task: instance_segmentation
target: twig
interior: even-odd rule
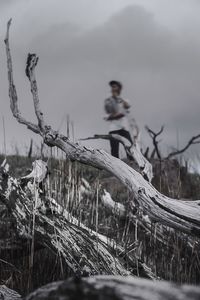
[[[16,118],[18,122],[22,124],[28,126],[26,127],[36,133],[39,133],[39,129],[38,126],[28,121],[24,118],[22,117],[18,107],[18,98],[16,89],[13,78],[13,71],[11,54],[9,42],[9,33],[12,19],[10,19],[7,24],[7,29],[6,36],[4,41],[6,46],[7,62],[8,73],[9,91],[10,103],[10,107],[14,117]]]
[[[31,91],[33,96],[33,100],[35,111],[38,121],[38,125],[42,133],[44,133],[45,127],[44,121],[43,114],[40,108],[40,104],[39,100],[37,83],[35,75],[35,69],[37,65],[39,59],[37,55],[35,54],[31,54],[29,53],[28,55],[26,67],[26,74],[30,82],[31,86]]]
[[[200,134],[197,135],[191,138],[185,146],[185,148],[184,146],[181,150],[177,150],[170,153],[167,157],[167,159],[170,159],[175,156],[183,153],[192,145],[200,144]]]
[[[157,139],[159,135],[161,135],[164,129],[164,126],[161,127],[160,131],[156,132],[158,133],[155,132],[147,126],[145,126],[145,128],[149,134],[152,139],[154,147],[154,149],[156,153],[158,158],[161,159],[161,155],[160,151],[158,147],[159,141]]]

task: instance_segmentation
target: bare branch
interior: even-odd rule
[[[154,148],[158,158],[161,159],[161,155],[160,151],[158,147],[159,141],[157,139],[159,135],[161,135],[164,129],[164,126],[161,127],[160,131],[156,132],[158,133],[155,132],[147,126],[145,126],[145,128],[149,134],[153,141]]]
[[[43,116],[43,114],[40,108],[40,104],[39,100],[37,83],[35,75],[35,69],[37,65],[39,59],[35,54],[31,54],[29,53],[28,55],[26,69],[26,74],[30,82],[31,86],[31,91],[33,96],[33,100],[35,111],[38,121],[38,125],[42,133],[46,132],[45,131],[45,126]]]
[[[38,126],[28,121],[24,118],[22,117],[18,107],[18,100],[17,93],[13,78],[13,71],[11,54],[9,42],[9,33],[12,19],[10,19],[7,24],[7,30],[5,39],[6,51],[7,59],[8,77],[9,87],[10,107],[14,117],[18,120],[18,122],[22,124],[27,126],[28,128],[36,133],[39,133],[39,129]]]
[[[126,152],[128,157],[132,157],[132,158],[136,163],[139,166],[141,174],[145,177],[144,178],[150,182],[152,181],[153,175],[152,165],[150,163],[141,152],[140,147],[136,139],[135,142],[136,143],[131,144],[130,141],[125,138],[121,136],[116,134],[102,135],[97,135],[97,134],[92,137],[84,138],[86,139],[80,139],[83,141],[88,140],[99,139],[112,140],[116,140],[120,142],[123,146]]]
[[[168,155],[166,159],[170,159],[175,156],[183,153],[187,150],[188,150],[191,145],[195,145],[200,143],[200,134],[197,135],[191,138],[188,142],[185,147],[184,146],[181,150],[177,150],[172,152]]]

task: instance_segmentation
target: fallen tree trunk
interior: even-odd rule
[[[4,172],[1,177],[0,184],[0,204],[3,204],[7,210],[5,216],[2,215],[2,221],[4,218],[12,220],[12,226],[9,230],[10,239],[8,244],[4,237],[0,239],[0,243],[4,250],[15,249],[12,245],[13,235],[18,242],[18,247],[26,248],[28,242],[32,244],[32,264],[34,257],[34,249],[38,247],[42,247],[50,249],[54,254],[59,256],[68,267],[73,274],[87,275],[104,274],[113,274],[124,275],[133,274],[143,276],[149,278],[154,278],[153,274],[143,263],[132,256],[127,254],[125,250],[114,241],[89,229],[81,223],[52,199],[43,197],[39,192],[39,187],[35,182],[35,177],[31,188],[30,183],[26,189],[26,193],[17,181]],[[4,232],[8,229],[6,222],[0,222],[0,232]],[[39,178],[44,178],[40,172],[34,170],[30,173]],[[38,166],[38,163],[34,163],[33,166]]]
[[[27,300],[43,300],[47,299],[64,300],[88,299],[117,300],[132,300],[136,299],[145,300],[153,299],[164,300],[189,300],[198,300],[200,296],[200,287],[188,286],[185,285],[179,286],[165,282],[154,282],[147,280],[138,279],[131,277],[98,276],[94,277],[77,279],[72,279],[62,282],[52,283],[37,290],[25,298]]]
[[[183,244],[184,249],[188,251],[192,255],[194,249],[200,250],[200,244],[198,240],[192,236],[178,232],[177,232],[172,228],[164,226],[159,223],[152,223],[148,216],[141,213],[139,214],[135,214],[130,211],[128,207],[121,203],[114,201],[111,196],[108,192],[104,190],[101,197],[101,202],[105,207],[107,212],[108,212],[112,215],[114,215],[121,219],[122,221],[128,218],[130,222],[134,227],[134,231],[143,231],[146,237],[148,236],[154,238],[155,242],[159,242],[161,248],[166,246],[174,252],[174,241],[173,243],[174,238],[181,240]],[[135,233],[136,237],[139,233]],[[178,248],[177,251],[181,251]]]
[[[190,286],[185,285],[181,286],[176,285],[165,282],[154,282],[143,279],[138,279],[131,277],[107,276],[94,276],[96,277],[84,278],[72,278],[65,281],[54,282],[42,287],[33,292],[24,299],[27,300],[43,300],[47,299],[56,300],[73,300],[84,299],[121,300],[137,299],[146,300],[152,299],[167,300],[189,300],[198,300],[200,296],[200,287]],[[19,294],[5,286],[0,286],[0,299],[7,300],[14,300],[21,299]]]
[[[125,206],[121,203],[114,201],[113,200],[110,194],[105,190],[104,190],[101,197],[101,201],[102,203],[110,213],[118,216],[123,219],[127,217],[127,210]]]
[[[43,114],[40,109],[35,74],[35,68],[39,58],[35,55],[29,55],[27,63],[26,73],[30,81],[35,111],[38,121],[38,125],[31,123],[21,116],[18,106],[18,100],[13,78],[12,60],[11,58],[9,42],[9,30],[11,21],[8,21],[7,32],[5,41],[6,47],[9,86],[9,90],[11,109],[14,116],[19,122],[27,126],[29,129],[42,136],[46,144],[52,147],[56,146],[64,152],[69,159],[78,161],[110,172],[118,178],[131,192],[134,196],[134,200],[143,212],[148,215],[151,220],[155,222],[159,222],[165,225],[200,238],[200,201],[187,201],[172,199],[165,196],[160,193],[137,172],[120,160],[110,156],[109,154],[102,150],[95,150],[70,141],[68,138],[51,129],[51,127],[46,125],[44,121]]]
[[[3,300],[16,300],[21,299],[21,296],[16,292],[8,288],[4,285],[0,285],[0,299]]]

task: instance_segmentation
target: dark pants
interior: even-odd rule
[[[112,156],[113,156],[117,158],[119,158],[119,146],[120,142],[116,140],[112,139],[110,141],[111,148],[111,152]],[[109,132],[109,134],[116,134],[121,136],[124,137],[131,142],[131,144],[133,143],[129,132],[123,129],[119,130]]]

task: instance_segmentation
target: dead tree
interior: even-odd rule
[[[0,299],[5,300],[17,300],[22,299],[20,295],[16,292],[8,288],[4,285],[0,285]]]
[[[21,188],[21,180],[18,181],[9,175],[4,163],[1,169],[0,174],[0,241],[1,251],[13,251],[17,250],[26,251],[28,242],[32,244],[32,256],[34,253],[35,249],[47,248],[51,250],[55,255],[59,255],[63,262],[74,275],[79,274],[79,275],[112,274],[118,275],[139,274],[143,277],[154,278],[150,270],[140,261],[133,256],[127,254],[125,250],[113,240],[95,232],[85,226],[75,218],[65,209],[58,204],[54,199],[40,195],[39,183],[44,179],[46,174],[45,163],[41,161],[37,161],[33,163],[33,171],[25,178],[34,182],[27,184]]]
[[[161,158],[161,153],[159,148],[158,145],[160,141],[157,140],[157,139],[162,133],[164,129],[164,126],[162,126],[160,130],[157,132],[155,132],[147,126],[145,126],[146,129],[149,135],[152,139],[154,147],[153,152],[152,150],[151,158],[154,158],[155,154],[157,155],[157,158],[161,160],[162,156]]]
[[[187,150],[188,150],[190,146],[198,144],[200,144],[200,134],[197,135],[191,138],[188,142],[182,149],[178,150],[176,150],[172,152],[169,154],[168,155],[166,158],[166,159],[170,159],[175,156],[182,154]]]
[[[184,285],[180,287],[174,284],[163,282],[156,283],[156,282],[129,277],[105,276],[98,276],[96,277],[77,279],[69,279],[67,281],[49,284],[37,290],[25,298],[27,300],[43,300],[47,299],[58,300],[70,300],[87,299],[126,300],[131,300],[138,299],[145,300],[154,299],[171,300],[169,299],[177,300],[181,299],[182,300],[198,300],[200,296],[200,287],[188,286]]]
[[[0,232],[4,232],[9,245],[13,245],[19,248],[23,247],[22,242],[33,241],[34,234],[34,242],[55,252],[59,251],[63,260],[74,272],[86,270],[90,274],[97,274],[101,268],[104,274],[125,274],[132,273],[135,261],[132,257],[126,257],[132,270],[128,270],[124,261],[125,251],[114,243],[114,251],[122,250],[122,257],[113,254],[113,247],[107,241],[106,237],[100,236],[83,226],[77,226],[77,220],[70,215],[54,201],[50,199],[45,203],[44,199],[36,203],[36,198],[39,199],[37,188],[32,202],[13,178],[9,176],[3,166],[0,192],[2,205],[11,217],[12,223],[10,235],[8,236],[4,227],[7,222],[0,222],[1,228]],[[14,84],[12,64],[9,42],[9,32],[11,21],[9,21],[5,40],[6,48],[8,72],[10,104],[13,115],[19,123],[25,125],[31,130],[41,136],[44,142],[51,147],[59,147],[70,159],[108,171],[118,178],[129,190],[133,194],[134,203],[129,203],[142,211],[152,222],[158,222],[167,226],[198,238],[200,237],[200,201],[185,201],[168,198],[160,193],[137,172],[122,161],[111,156],[103,150],[97,150],[83,146],[56,132],[50,126],[46,124],[43,114],[40,109],[35,73],[38,57],[34,54],[28,56],[26,73],[31,85],[34,107],[38,125],[26,120],[19,111],[16,88]],[[95,295],[97,285],[99,293],[108,291],[118,299],[133,299],[139,295],[142,300],[160,296],[164,299],[180,299],[199,299],[199,289],[186,287],[179,288],[163,283],[155,286],[147,281],[136,281],[126,278],[98,277],[89,279],[78,280],[78,284],[85,281],[88,288],[83,284],[83,290],[77,287],[77,280],[73,287],[87,297],[87,292],[93,291]],[[65,291],[65,285],[61,286],[62,283],[55,283],[44,288],[27,297],[27,299],[44,299],[49,297],[49,291],[59,299],[67,293],[68,287]],[[151,277],[150,273],[141,263],[142,271],[147,277]],[[48,206],[53,206],[53,210],[48,210]],[[97,254],[97,245],[101,247]],[[8,244],[4,243],[5,250]],[[33,223],[33,212],[35,216]],[[116,294],[116,284],[118,289]]]
[[[62,281],[51,283],[38,289],[23,299],[28,300],[43,300],[47,299],[56,300],[69,300],[88,299],[125,300],[131,300],[138,299],[145,300],[154,299],[171,300],[169,299],[178,300],[180,299],[185,300],[189,299],[192,300],[198,300],[200,296],[200,287],[190,286],[185,285],[181,286],[165,282],[161,282],[157,283],[143,279],[138,279],[131,277],[107,276],[95,276],[97,277],[83,278],[74,278]],[[22,299],[20,295],[4,286],[0,286],[0,296],[5,300],[13,300]]]
[[[176,156],[182,154],[186,151],[193,145],[200,144],[200,134],[197,135],[192,137],[183,148],[179,149],[181,150],[176,149],[168,154],[166,157],[162,157],[161,152],[158,146],[160,141],[157,140],[159,136],[163,133],[164,127],[163,125],[160,130],[161,131],[155,132],[147,126],[145,126],[146,129],[149,135],[152,139],[152,140],[154,147],[153,152],[152,150],[151,158],[155,158],[154,157],[156,153],[158,159],[161,160],[167,160],[171,159]]]
[[[10,104],[13,115],[17,120],[20,123],[27,126],[28,128],[41,136],[46,144],[51,147],[57,147],[63,151],[69,159],[78,161],[112,173],[115,176],[128,188],[134,197],[135,202],[152,221],[161,223],[178,230],[195,236],[200,238],[200,201],[187,201],[172,199],[167,197],[160,193],[137,172],[120,160],[110,156],[107,152],[98,149],[96,150],[73,142],[65,136],[55,131],[48,125],[45,122],[43,114],[40,109],[37,86],[35,75],[35,68],[39,58],[34,54],[28,56],[26,73],[30,82],[35,112],[39,124],[35,124],[25,119],[21,114],[18,107],[18,99],[13,77],[13,73],[12,62],[9,43],[9,30],[11,23],[9,20],[7,27],[7,32],[5,40],[6,48],[8,72],[9,88]]]
[[[200,244],[196,240],[196,239],[191,236],[180,234],[170,227],[164,226],[159,223],[153,224],[152,223],[148,216],[141,213],[133,213],[134,209],[134,206],[131,212],[128,206],[127,208],[124,204],[114,201],[111,196],[108,192],[104,190],[101,197],[101,202],[105,207],[107,212],[108,212],[112,215],[117,216],[120,220],[129,219],[130,223],[134,225],[137,223],[137,227],[145,232],[145,235],[148,236],[152,235],[153,228],[155,224],[155,229],[154,236],[155,240],[160,243],[161,247],[167,246],[169,248],[173,248],[169,241],[174,235],[184,242],[184,248],[190,253],[197,247],[200,251]]]

